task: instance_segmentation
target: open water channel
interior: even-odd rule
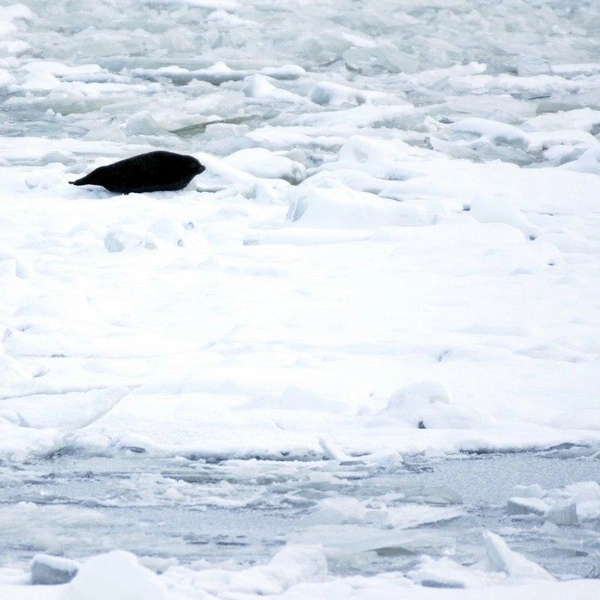
[[[501,534],[508,544],[560,578],[597,576],[600,565],[600,522],[592,520],[564,526],[556,525],[535,514],[511,514],[506,502],[515,494],[515,486],[537,484],[547,491],[581,481],[599,481],[599,459],[588,455],[565,459],[560,451],[546,453],[490,454],[440,460],[412,457],[381,467],[361,460],[309,462],[231,461],[212,463],[176,458],[157,459],[135,454],[113,458],[60,456],[19,466],[3,466],[0,472],[0,560],[6,565],[24,565],[40,552],[79,559],[115,548],[132,550],[158,571],[172,564],[218,564],[232,559],[247,564],[265,561],[288,543],[319,544],[325,549],[331,572],[343,574],[380,572],[390,570],[409,572],[423,554],[438,557],[447,556],[464,565],[472,565],[486,558],[480,532],[488,530]]]

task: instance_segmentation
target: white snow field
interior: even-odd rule
[[[600,594],[600,4],[597,0],[135,0],[0,0],[0,546],[0,600],[338,599],[487,600],[523,597],[598,599]],[[68,185],[94,168],[156,148],[192,155],[208,168],[182,191],[117,195],[95,186]]]

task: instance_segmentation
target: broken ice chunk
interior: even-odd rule
[[[77,573],[80,565],[75,561],[60,557],[43,554],[38,554],[33,559],[31,566],[31,583],[34,585],[58,585],[67,583],[73,579]]]
[[[519,553],[512,550],[500,536],[489,531],[484,531],[483,534],[488,563],[488,570],[504,572],[511,577],[533,579],[537,579],[554,580],[554,577],[543,568]]]

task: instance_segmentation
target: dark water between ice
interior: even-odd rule
[[[505,504],[517,485],[539,484],[546,489],[559,488],[578,481],[600,481],[600,461],[588,455],[565,459],[552,455],[527,453],[462,457],[458,459],[436,461],[414,458],[385,468],[362,461],[298,463],[255,461],[230,461],[214,464],[181,459],[151,458],[140,455],[106,458],[81,458],[65,456],[15,467],[6,465],[0,467],[0,565],[24,566],[37,553],[44,552],[78,559],[117,547],[133,551],[155,568],[166,567],[169,557],[187,565],[202,560],[214,564],[231,559],[244,563],[265,562],[287,543],[301,543],[321,533],[331,572],[370,574],[388,570],[410,571],[422,555],[447,556],[467,566],[485,558],[481,535],[485,528],[500,534],[510,545],[561,578],[594,576],[600,567],[600,522],[592,522],[562,527],[546,524],[540,516],[508,515]],[[395,505],[410,502],[432,507],[462,509],[462,516],[406,529],[349,518],[329,529],[329,523],[310,520],[323,500],[354,499],[368,506]]]

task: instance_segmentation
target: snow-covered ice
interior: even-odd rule
[[[270,594],[288,598],[443,598],[443,587],[456,587],[459,600],[500,598],[508,585],[550,598],[598,598],[598,476],[574,469],[562,480],[507,482],[482,502],[481,512],[449,482],[399,484],[394,477],[411,471],[405,460],[419,456],[428,464],[414,473],[422,478],[440,460],[449,473],[470,454],[498,453],[498,479],[509,452],[533,451],[562,460],[597,465],[600,442],[600,35],[600,4],[591,0],[418,0],[324,2],[281,0],[244,3],[233,0],[4,1],[0,7],[0,472],[4,484],[0,538],[21,542],[0,555],[0,599],[97,600],[99,580],[112,598],[219,598]],[[152,534],[128,537],[124,531],[151,508],[222,512],[235,520],[258,505],[279,515],[284,532],[259,547],[253,564],[247,555],[181,552],[170,527],[158,528],[159,552],[143,557]],[[158,148],[196,156],[208,169],[178,193],[114,195],[100,188],[73,188],[68,182],[101,165]],[[81,563],[79,575],[63,587],[31,585],[29,561],[41,553],[42,580]],[[595,568],[585,582],[575,567],[578,538]],[[107,478],[94,480],[96,460],[108,460]],[[66,486],[63,496],[45,488],[57,477]],[[544,553],[546,541],[562,538],[565,543]],[[87,474],[93,494],[79,494]],[[178,460],[186,468],[170,477]]]

